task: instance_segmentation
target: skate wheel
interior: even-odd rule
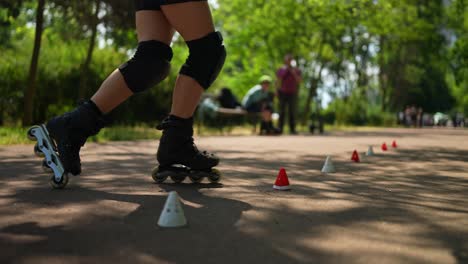
[[[190,179],[192,183],[200,183],[203,179],[203,177],[195,176],[189,176]]]
[[[221,178],[221,174],[219,170],[215,169],[212,169],[210,175],[208,176],[208,180],[212,183],[218,183]]]
[[[69,178],[67,173],[64,173],[61,178],[60,182],[57,182],[54,175],[52,175],[50,182],[51,186],[55,189],[62,189],[67,185]]]
[[[172,181],[175,183],[180,183],[184,181],[185,180],[185,176],[170,176]]]
[[[37,143],[36,143],[34,147],[34,152],[37,157],[44,157],[45,155],[39,147]]]
[[[43,159],[42,162],[42,168],[44,172],[48,173],[53,172],[53,171],[47,163],[46,159]]]
[[[158,167],[155,167],[152,172],[152,177],[155,182],[159,184],[159,183],[163,183],[167,178],[167,175],[166,175],[159,173],[159,171]]]
[[[32,126],[27,132],[27,136],[29,140],[34,141],[38,140],[37,139],[35,135],[34,135],[32,131],[34,130],[32,129],[36,129],[40,127],[38,126]]]

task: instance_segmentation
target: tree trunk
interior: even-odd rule
[[[0,126],[3,126],[4,124],[4,117],[3,119],[4,115],[4,111],[3,104],[1,104],[0,107]]]
[[[386,42],[385,41],[385,37],[381,35],[380,40],[380,51],[378,55],[379,73],[378,77],[379,79],[379,85],[381,93],[381,110],[386,111],[388,107],[387,104],[387,86],[386,73],[387,75],[384,59],[384,53],[386,52],[385,47]]]
[[[93,53],[96,41],[97,35],[97,30],[99,22],[99,17],[98,17],[100,9],[101,0],[96,0],[95,5],[95,11],[93,16],[92,27],[92,33],[90,39],[86,57],[85,62],[83,63],[80,75],[79,90],[78,95],[78,99],[82,99],[86,96],[87,88],[87,83],[89,72],[90,65],[92,60]]]
[[[320,83],[321,79],[321,75],[323,68],[324,64],[322,64],[317,75],[318,76],[314,76],[311,78],[310,87],[306,100],[306,102],[302,123],[304,125],[306,125],[311,109],[311,104],[313,97],[317,95],[318,84]]]
[[[321,74],[325,64],[323,61],[316,76],[311,76],[310,87],[306,100],[306,103],[304,113],[302,119],[302,124],[305,126],[309,117],[311,107],[310,105],[314,96],[315,96],[318,88],[318,85],[321,80]],[[323,50],[325,45],[324,44],[326,41],[327,36],[325,32],[321,31],[321,41],[318,48],[319,52],[317,56],[317,61],[321,61],[322,57]]]
[[[36,15],[36,20],[35,37],[32,57],[31,60],[28,78],[27,85],[25,90],[24,99],[24,107],[23,124],[24,126],[31,125],[33,120],[33,102],[36,90],[36,78],[38,67],[40,50],[41,46],[41,41],[43,30],[44,11],[45,5],[45,0],[38,0],[38,3]]]

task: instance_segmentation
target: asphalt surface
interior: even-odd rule
[[[42,172],[40,159],[35,157],[31,145],[0,147],[0,263],[468,263],[468,130],[444,129],[384,129],[364,132],[344,132],[315,136],[306,135],[271,137],[246,136],[202,137],[196,139],[200,148],[217,153],[223,160],[218,168],[223,174],[222,184],[191,184],[188,179],[183,184],[155,184],[150,176],[158,141],[119,142],[100,144],[87,144],[82,151],[83,175],[72,178],[65,190],[51,190],[48,175]],[[157,221],[169,191],[178,191],[189,225],[179,229],[162,229],[157,226]],[[292,191],[273,191],[272,186],[281,166],[287,170]],[[334,175],[319,172],[327,155],[331,155],[337,171]],[[390,145],[395,139],[399,147],[383,153],[379,146],[384,142]],[[350,162],[351,154],[356,149],[361,155],[362,163]],[[377,155],[373,157],[362,156],[371,144]]]

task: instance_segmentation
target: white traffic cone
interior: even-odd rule
[[[174,191],[170,192],[166,201],[164,207],[163,211],[162,211],[157,224],[161,227],[181,227],[187,225],[187,221],[184,214],[178,194]]]
[[[332,173],[336,172],[335,168],[332,162],[332,160],[330,156],[327,156],[326,160],[322,169],[322,172],[325,173]]]
[[[371,147],[370,145],[366,154],[366,156],[374,156],[375,154],[374,153],[372,145]]]

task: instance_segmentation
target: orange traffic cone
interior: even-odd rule
[[[388,149],[386,143],[383,143],[381,147],[382,151],[387,151]]]
[[[395,139],[392,143],[392,147],[395,148],[397,148],[397,144]]]
[[[279,172],[275,183],[273,186],[274,189],[279,190],[289,190],[290,188],[288,177],[284,168],[281,168]]]
[[[351,160],[355,162],[360,162],[360,160],[358,152],[355,150],[354,151],[352,155]]]

